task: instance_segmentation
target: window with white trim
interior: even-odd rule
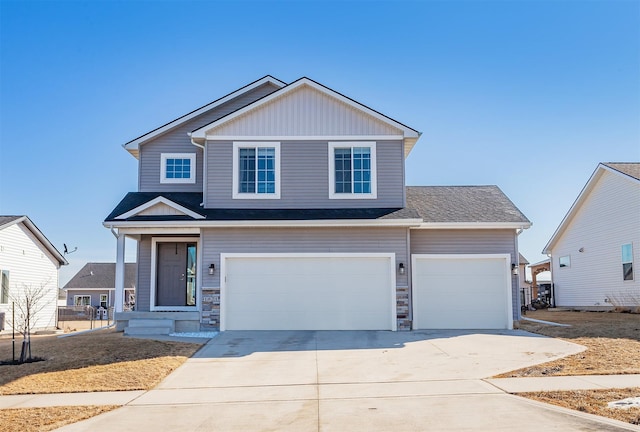
[[[570,255],[565,255],[567,256],[563,256],[559,257],[559,267],[562,268],[566,267],[570,267]]]
[[[191,183],[195,183],[196,179],[196,153],[161,153],[161,172],[160,183],[176,183],[180,184]]]
[[[105,309],[108,308],[108,295],[106,294],[100,294],[100,307],[105,308]]]
[[[632,243],[622,245],[622,260],[623,280],[627,281],[628,280],[634,280],[633,271],[633,252]]]
[[[377,199],[376,146],[375,142],[329,142],[329,199]]]
[[[77,306],[90,306],[91,304],[91,296],[89,295],[75,295],[74,298],[74,305]]]
[[[0,299],[0,304],[9,304],[9,294],[10,270],[1,270],[1,276]]]
[[[280,142],[233,142],[233,178],[232,185],[233,189],[232,198],[237,199],[280,199]]]

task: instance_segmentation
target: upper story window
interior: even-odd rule
[[[570,267],[570,255],[565,255],[567,256],[563,256],[559,257],[559,267],[561,268],[566,267]]]
[[[280,199],[280,142],[233,142],[233,199]]]
[[[375,142],[329,142],[329,199],[377,199],[376,146]]]
[[[623,280],[633,280],[633,252],[632,243],[622,245],[622,260]]]
[[[160,183],[195,183],[196,179],[196,153],[161,153],[161,170]]]
[[[9,304],[9,278],[10,274],[9,270],[1,270],[1,276],[0,299],[0,304]]]

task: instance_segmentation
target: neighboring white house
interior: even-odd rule
[[[12,302],[17,304],[23,300],[25,291],[33,290],[42,287],[46,287],[46,293],[39,303],[43,308],[37,307],[39,311],[35,317],[36,321],[31,325],[32,329],[41,329],[54,327],[56,323],[56,311],[58,292],[58,271],[61,266],[68,264],[64,257],[51,243],[27,216],[0,216],[0,274],[1,278],[0,301],[0,313],[5,313],[5,330],[11,330]],[[19,318],[19,309],[16,305],[16,323]]]
[[[585,309],[609,309],[613,306],[640,307],[640,276],[637,271],[640,254],[640,163],[600,163],[542,252],[551,255],[551,267],[554,290],[555,305],[559,307],[577,307]]]

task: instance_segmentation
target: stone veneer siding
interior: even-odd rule
[[[220,324],[220,288],[204,288],[202,291],[202,309],[200,323],[201,331],[219,330]],[[411,321],[409,318],[409,291],[408,287],[397,287],[396,292],[397,331],[406,331],[411,330]]]

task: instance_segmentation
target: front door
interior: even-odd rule
[[[156,306],[195,306],[196,302],[196,244],[185,242],[158,242],[157,247],[156,303]]]

